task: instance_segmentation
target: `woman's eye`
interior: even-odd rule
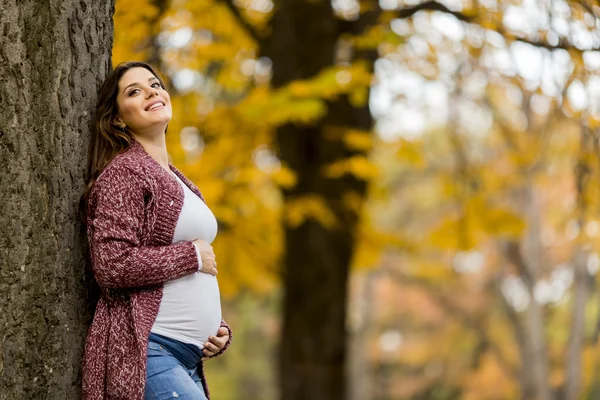
[[[140,90],[141,89],[132,89],[128,94],[130,97],[137,94]],[[153,88],[162,88],[162,86],[159,82],[155,82],[150,86]]]

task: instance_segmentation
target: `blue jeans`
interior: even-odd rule
[[[202,351],[195,346],[186,344],[155,334],[151,334],[148,343],[147,371],[146,375],[145,400],[161,400],[170,399],[193,400],[207,400],[200,377],[197,370],[197,365],[202,355]]]

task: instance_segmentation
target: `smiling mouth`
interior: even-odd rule
[[[145,109],[145,111],[154,111],[165,107],[165,104],[162,102],[157,102],[150,105],[150,106]]]

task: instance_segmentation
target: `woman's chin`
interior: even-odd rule
[[[131,131],[139,135],[144,136],[148,135],[153,136],[156,131],[164,132],[171,119],[169,117],[168,119],[153,121],[137,127],[131,127]]]
[[[171,121],[172,117],[172,112],[163,111],[161,112],[157,112],[157,114],[153,116],[152,120],[155,121],[159,123],[168,123]]]
[[[154,119],[153,117],[152,120],[148,121],[147,126],[147,128],[157,127],[161,126],[165,126],[171,122],[171,115],[156,115]]]

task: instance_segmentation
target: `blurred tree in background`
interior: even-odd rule
[[[596,287],[600,258],[600,192],[595,188],[599,173],[600,81],[599,7],[588,1],[424,2],[334,0],[330,2],[279,0],[196,0],[150,1],[116,0],[114,62],[137,59],[153,62],[170,82],[174,112],[167,138],[172,161],[199,185],[220,223],[215,247],[221,267],[220,286],[227,301],[223,313],[239,334],[227,357],[207,363],[216,398],[297,399],[595,399],[600,397],[600,294]],[[347,306],[348,271],[352,264],[356,269]],[[276,337],[280,361],[273,368]],[[352,339],[346,356],[346,331]],[[278,323],[278,303],[284,316]],[[346,358],[348,379],[343,378]]]

